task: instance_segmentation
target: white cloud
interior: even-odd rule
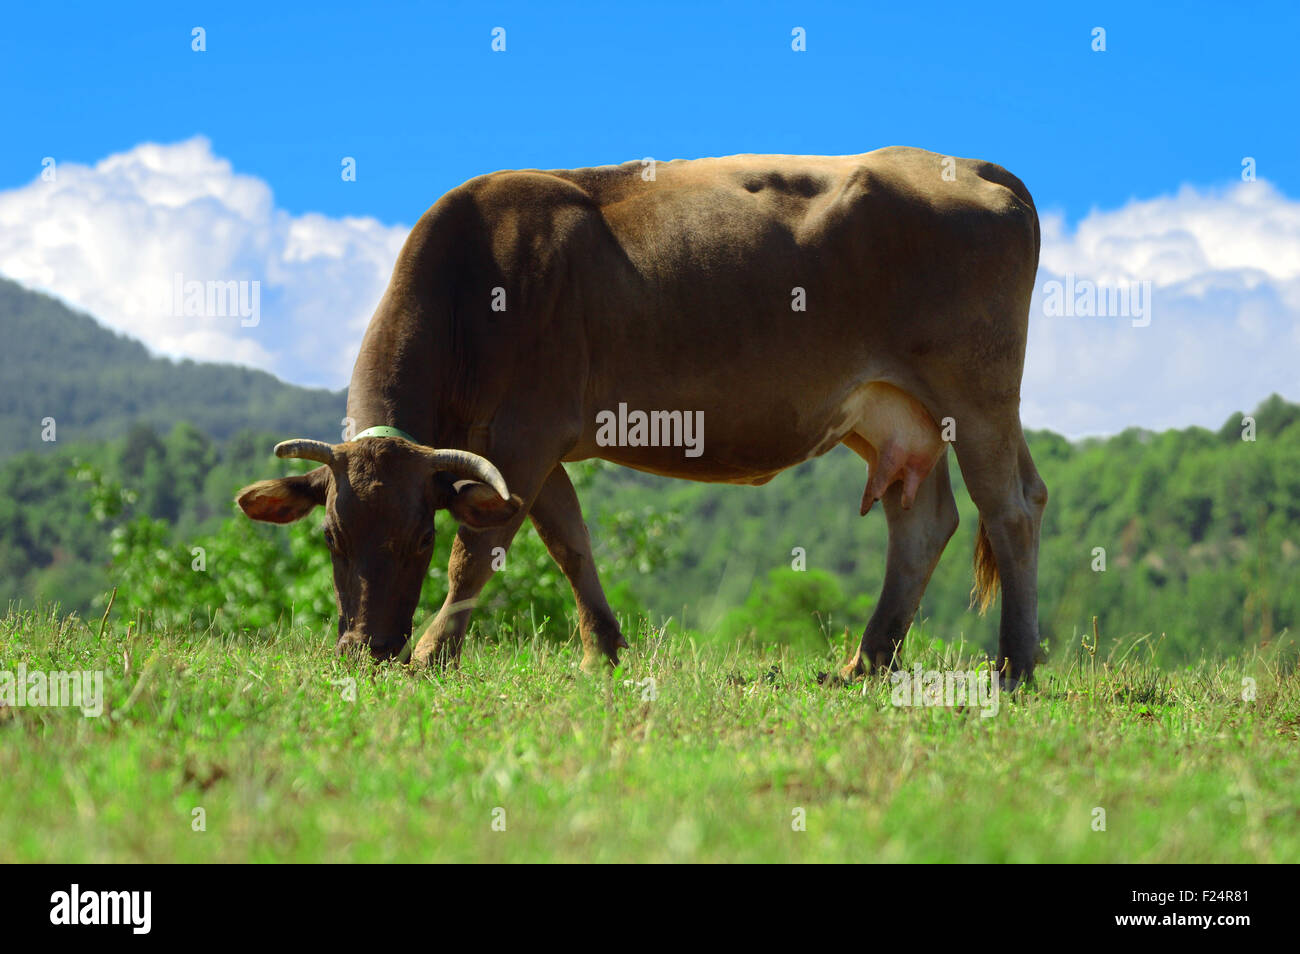
[[[166,354],[255,365],[298,383],[344,387],[365,326],[385,288],[408,227],[369,219],[290,214],[276,207],[269,186],[259,178],[235,173],[203,137],[172,145],[144,144],[89,167],[60,163],[56,178],[0,193],[0,274],[57,296]],[[1218,190],[1183,188],[1174,195],[1131,202],[1116,210],[1092,212],[1071,231],[1059,215],[1044,214],[1042,261],[1033,303],[1022,413],[1027,425],[1074,435],[1114,432],[1131,425],[1159,428],[1197,424],[1216,427],[1234,410],[1251,408],[1272,391],[1300,399],[1300,205],[1264,181]],[[1128,318],[1046,317],[1043,286],[1067,275],[1113,285],[1150,281],[1154,300],[1151,325],[1136,328]],[[261,281],[261,321],[245,328],[238,318],[175,317],[159,307],[158,294],[178,271],[191,281]]]
[[[275,206],[270,186],[258,178],[234,173],[229,162],[214,155],[207,139],[197,138],[171,145],[143,144],[90,166],[59,163],[54,181],[38,180],[0,195],[0,273],[29,287],[47,291],[167,355],[254,365],[300,383],[337,388],[346,385],[364,327],[383,293],[408,227],[385,225],[371,218],[332,218],[317,214],[293,215]],[[259,281],[260,321],[248,327],[237,317],[176,316],[166,296],[176,274],[197,282]]]
[[[1195,424],[1216,428],[1235,410],[1249,410],[1275,390],[1292,400],[1300,398],[1300,204],[1261,180],[1216,191],[1184,187],[1172,196],[1132,201],[1116,211],[1092,211],[1071,233],[1058,215],[1043,215],[1043,245],[1031,319],[1021,413],[1027,426],[1051,429],[1073,436],[1114,432],[1133,425],[1157,429]],[[1048,317],[1043,309],[1047,283],[1065,280],[1068,274],[1115,288],[1151,282],[1151,324],[1138,328],[1126,317]]]

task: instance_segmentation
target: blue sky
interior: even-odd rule
[[[1294,196],[1300,165],[1296,124],[1300,94],[1298,3],[1164,4],[1142,11],[1130,3],[1024,4],[626,3],[551,3],[273,4],[63,4],[55,24],[41,4],[10,5],[0,45],[7,147],[0,151],[0,188],[26,183],[45,154],[89,162],[147,141],[172,142],[203,133],[236,168],[269,182],[279,206],[293,212],[362,215],[409,224],[444,191],[474,174],[501,168],[591,166],[650,155],[666,158],[751,152],[854,153],[893,143],[997,160],[1029,182],[1042,208],[1060,208],[1073,222],[1091,209],[1234,177],[1245,155],[1256,156],[1261,174]],[[358,158],[358,182],[343,184],[337,168],[344,154]],[[195,24],[207,29],[207,53],[192,53],[188,33]],[[492,26],[507,28],[507,52],[495,55],[488,47]],[[808,53],[789,50],[793,25],[808,30]],[[1107,29],[1107,52],[1089,49],[1094,26]]]
[[[472,176],[502,168],[553,168],[752,152],[846,154],[898,143],[999,162],[1026,181],[1042,215],[1044,241],[1023,388],[1024,422],[1075,436],[1145,427],[1212,426],[1276,391],[1300,401],[1300,68],[1300,4],[1167,4],[1155,10],[1116,4],[579,4],[167,4],[10,6],[0,44],[5,111],[0,159],[0,274],[53,294],[167,355],[245,363],[302,384],[345,387],[359,342],[409,227],[443,192]],[[1150,321],[1061,315],[1043,305],[1045,288],[1074,278],[1116,288],[1149,284]],[[202,282],[250,281],[261,289],[259,320],[179,315],[157,296],[178,274]],[[493,27],[506,29],[506,52],[491,51]],[[356,182],[340,177],[343,156],[356,159]],[[790,49],[794,27],[806,30],[807,52]],[[190,49],[195,26],[206,30],[206,52]],[[1255,160],[1256,181],[1242,181],[1244,157]],[[1092,50],[1095,27],[1105,29],[1106,52]],[[42,177],[45,157],[56,160],[57,176]]]

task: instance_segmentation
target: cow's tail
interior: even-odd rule
[[[1000,582],[998,570],[992,547],[985,524],[981,517],[979,523],[973,559],[974,582],[970,594],[970,605],[978,608],[980,615],[984,614],[992,604],[997,594]]]

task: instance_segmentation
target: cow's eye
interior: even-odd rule
[[[418,550],[422,553],[432,548],[435,538],[435,530],[431,528],[425,531],[418,540]]]
[[[332,551],[337,552],[338,549],[336,536],[330,527],[327,526],[323,528],[323,534],[326,545]]]

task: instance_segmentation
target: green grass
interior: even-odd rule
[[[462,669],[441,677],[336,658],[328,634],[291,632],[256,639],[189,632],[140,634],[121,622],[84,621],[13,612],[0,619],[0,670],[104,670],[105,715],[89,719],[73,708],[0,708],[0,861],[968,861],[1195,862],[1300,860],[1300,677],[1280,650],[1164,673],[1138,660],[1141,648],[1042,667],[1036,688],[1001,698],[999,713],[983,719],[975,709],[894,708],[885,679],[829,691],[815,677],[836,661],[814,652],[697,644],[683,636],[643,636],[613,678],[582,676],[574,643],[493,643],[471,637]],[[916,639],[904,662],[937,669],[964,668],[957,649]],[[337,681],[356,678],[356,702],[347,701]],[[1257,697],[1243,702],[1242,679],[1256,679]],[[1093,831],[1094,808],[1105,809],[1106,831]],[[795,809],[805,810],[806,831],[791,830]],[[191,830],[196,807],[206,814],[206,831]],[[496,808],[504,809],[505,831],[492,829]],[[656,699],[646,699],[646,678],[655,679]]]

